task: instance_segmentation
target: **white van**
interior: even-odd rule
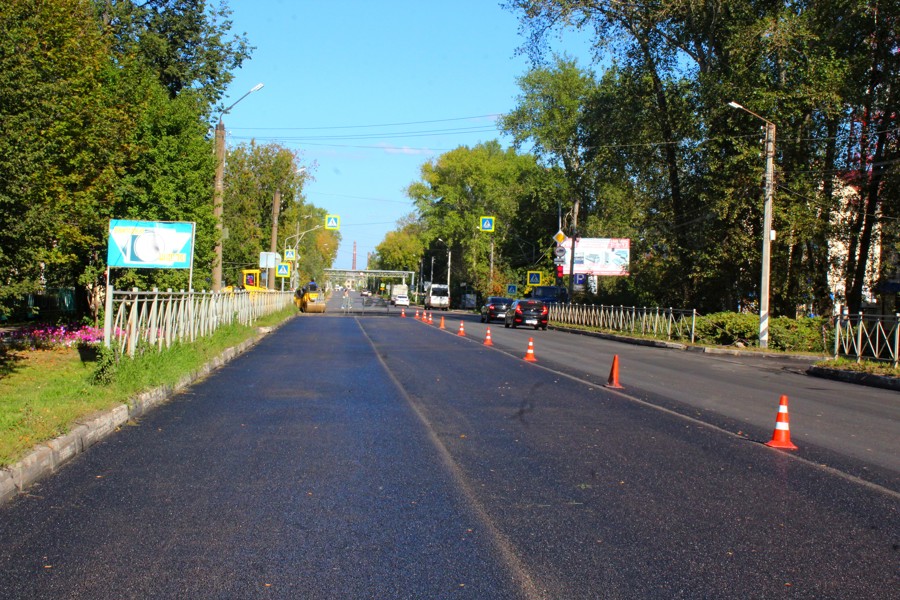
[[[433,309],[448,310],[450,303],[449,287],[444,284],[430,284],[425,291],[424,306],[427,309]]]

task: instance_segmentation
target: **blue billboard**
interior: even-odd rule
[[[107,263],[108,267],[147,268],[190,269],[193,261],[194,223],[188,222],[167,222],[124,220],[110,219]]]

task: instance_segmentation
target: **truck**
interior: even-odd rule
[[[439,309],[445,311],[449,309],[450,301],[449,287],[445,284],[435,284],[431,283],[426,287],[424,301],[424,307],[427,309]]]
[[[408,286],[405,284],[394,284],[391,286],[390,297],[390,303],[395,306],[397,296],[408,296]]]

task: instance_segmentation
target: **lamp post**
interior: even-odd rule
[[[449,310],[450,294],[451,296],[450,287],[451,260],[451,252],[450,245],[446,242],[440,238],[436,238],[441,242],[447,247],[448,254],[447,275],[447,282],[448,304],[448,308]]]
[[[776,126],[770,121],[735,102],[728,102],[730,107],[742,110],[765,122],[766,137],[765,141],[766,171],[762,252],[762,270],[760,292],[760,311],[759,344],[760,348],[768,348],[769,323],[770,267],[771,243],[773,235],[772,226],[772,214],[774,195],[774,165]]]
[[[312,228],[287,237],[285,240],[285,247],[288,248],[288,241],[296,237],[297,239],[293,246],[294,252],[294,267],[292,275],[292,282],[296,276],[297,285],[299,285],[299,276],[297,273],[298,258],[297,253],[300,242],[305,234],[323,227],[319,224]],[[309,214],[302,218],[309,218]],[[292,285],[293,289],[298,286]],[[298,230],[299,228],[299,221],[298,223]]]
[[[212,272],[212,290],[217,293],[222,287],[223,231],[223,201],[225,154],[225,129],[222,117],[238,104],[242,100],[252,93],[261,89],[265,84],[259,83],[220,113],[218,122],[215,129],[215,156],[216,164],[213,206],[213,213],[216,224],[216,235],[215,254]]]

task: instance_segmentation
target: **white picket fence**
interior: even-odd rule
[[[694,343],[697,310],[690,310],[655,307],[634,307],[579,304],[550,304],[550,321],[556,323],[598,328],[604,330],[643,335],[670,340],[675,339],[687,340]]]
[[[104,325],[104,346],[115,349],[117,356],[127,355],[133,357],[141,344],[162,350],[177,342],[192,342],[198,338],[210,335],[222,326],[237,323],[249,325],[262,316],[281,310],[291,304],[293,297],[292,292],[255,292],[243,291],[225,292],[145,291],[118,291],[107,289],[106,318]]]
[[[900,356],[900,313],[893,315],[869,315],[861,313],[855,315],[843,314],[835,320],[835,337],[834,356],[852,358],[858,361],[870,360],[890,362],[895,369],[898,365],[898,356]]]

